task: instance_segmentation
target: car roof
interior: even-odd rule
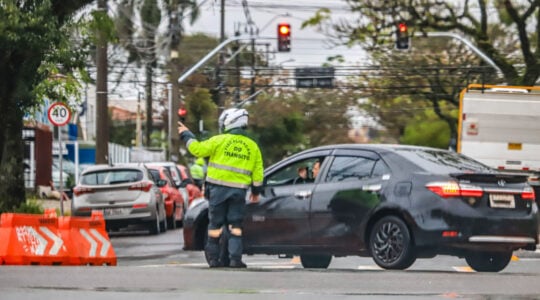
[[[82,173],[86,173],[99,170],[107,170],[124,169],[129,168],[134,169],[138,169],[142,171],[146,171],[146,167],[143,165],[139,165],[128,163],[122,163],[124,164],[119,164],[111,166],[112,165],[103,164],[93,165],[86,168]]]
[[[393,144],[355,144],[352,143],[348,144],[337,144],[321,146],[309,149],[305,151],[316,150],[325,150],[344,149],[348,149],[371,150],[377,150],[379,151],[384,150],[388,151],[405,150],[412,150],[416,149],[421,150],[435,150],[446,151],[443,149],[434,148],[430,147],[413,145]]]

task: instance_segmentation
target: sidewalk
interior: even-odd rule
[[[60,202],[58,199],[36,199],[36,202],[41,205],[44,209],[52,208],[57,209],[60,211],[60,206],[61,208]],[[71,200],[65,200],[63,204],[64,214],[70,215],[71,211]]]

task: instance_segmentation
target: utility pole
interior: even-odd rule
[[[168,86],[169,113],[168,115],[169,119],[168,138],[168,160],[175,162],[179,161],[180,154],[179,151],[180,143],[176,128],[179,120],[177,112],[180,106],[179,99],[179,91],[180,85],[176,79],[180,74],[179,70],[181,69],[178,60],[179,54],[178,50],[182,37],[182,32],[180,24],[183,20],[179,20],[178,3],[177,1],[172,1],[171,15],[170,20],[170,35],[171,41],[170,45],[169,66],[169,77],[170,83]]]
[[[256,70],[255,66],[256,62],[256,56],[255,39],[251,39],[252,58],[251,62],[252,66],[252,74],[250,88],[250,95],[253,95],[255,92],[255,88]],[[250,26],[250,35],[253,36],[254,34],[253,30],[253,26]]]
[[[136,131],[135,146],[139,148],[142,147],[142,132],[141,113],[141,108],[140,104],[141,98],[141,92],[138,92],[137,107],[136,126]]]
[[[96,54],[96,64],[97,68],[96,83],[96,143],[95,164],[106,164],[109,162],[108,151],[109,133],[108,110],[108,95],[107,76],[108,72],[107,47],[107,42],[105,34],[101,30],[98,34]],[[98,0],[97,7],[98,13],[107,14],[107,0]]]
[[[240,62],[239,55],[236,55],[235,58],[236,78],[236,86],[234,94],[234,100],[236,103],[240,102],[241,86]],[[235,52],[239,51],[240,47],[238,40],[233,48]],[[235,32],[235,36],[240,36],[240,29],[236,28]],[[240,26],[238,23],[238,27]]]
[[[220,52],[218,60],[218,64],[216,74],[216,79],[218,83],[217,91],[218,103],[218,115],[222,115],[221,114],[224,108],[224,101],[223,97],[222,92],[223,85],[221,75],[221,68],[224,62],[224,57],[223,52]],[[225,40],[225,0],[221,0],[221,7],[220,14],[221,18],[220,27],[220,43],[223,43]]]

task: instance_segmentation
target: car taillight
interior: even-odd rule
[[[135,204],[132,206],[134,209],[147,208],[148,206],[148,204],[146,203],[143,203],[139,204]]]
[[[150,190],[153,185],[153,183],[149,181],[143,181],[132,185],[127,189],[130,190],[140,190],[146,192],[150,191]]]
[[[526,187],[522,192],[521,194],[521,198],[524,200],[535,200],[535,194],[534,190],[530,187]]]
[[[426,188],[438,195],[444,198],[455,197],[482,197],[483,191],[481,187],[476,186],[468,184],[460,184],[456,182],[451,181],[447,182],[432,182],[427,184]]]
[[[75,196],[79,196],[85,194],[94,193],[94,190],[90,188],[84,187],[77,187],[73,188],[73,193]]]

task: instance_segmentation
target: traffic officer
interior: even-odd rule
[[[205,175],[205,169],[204,171],[205,163],[204,158],[200,157],[195,161],[190,168],[190,172],[192,177],[196,184],[201,190],[202,188]]]
[[[219,258],[220,254],[220,237],[223,233],[223,226],[227,226],[230,234],[227,245],[230,261],[229,266],[236,268],[245,268],[246,264],[242,260],[242,225],[245,212],[245,202],[247,191],[251,187],[250,202],[255,203],[259,201],[259,195],[262,189],[263,173],[263,164],[261,152],[257,144],[245,135],[248,122],[248,112],[244,109],[232,108],[224,111],[219,118],[220,134],[204,141],[198,141],[190,130],[180,122],[178,128],[180,138],[184,141],[189,152],[197,157],[208,157],[208,162],[205,186],[205,193],[209,201],[209,219],[207,244],[205,248],[207,260],[211,268],[225,266]]]

